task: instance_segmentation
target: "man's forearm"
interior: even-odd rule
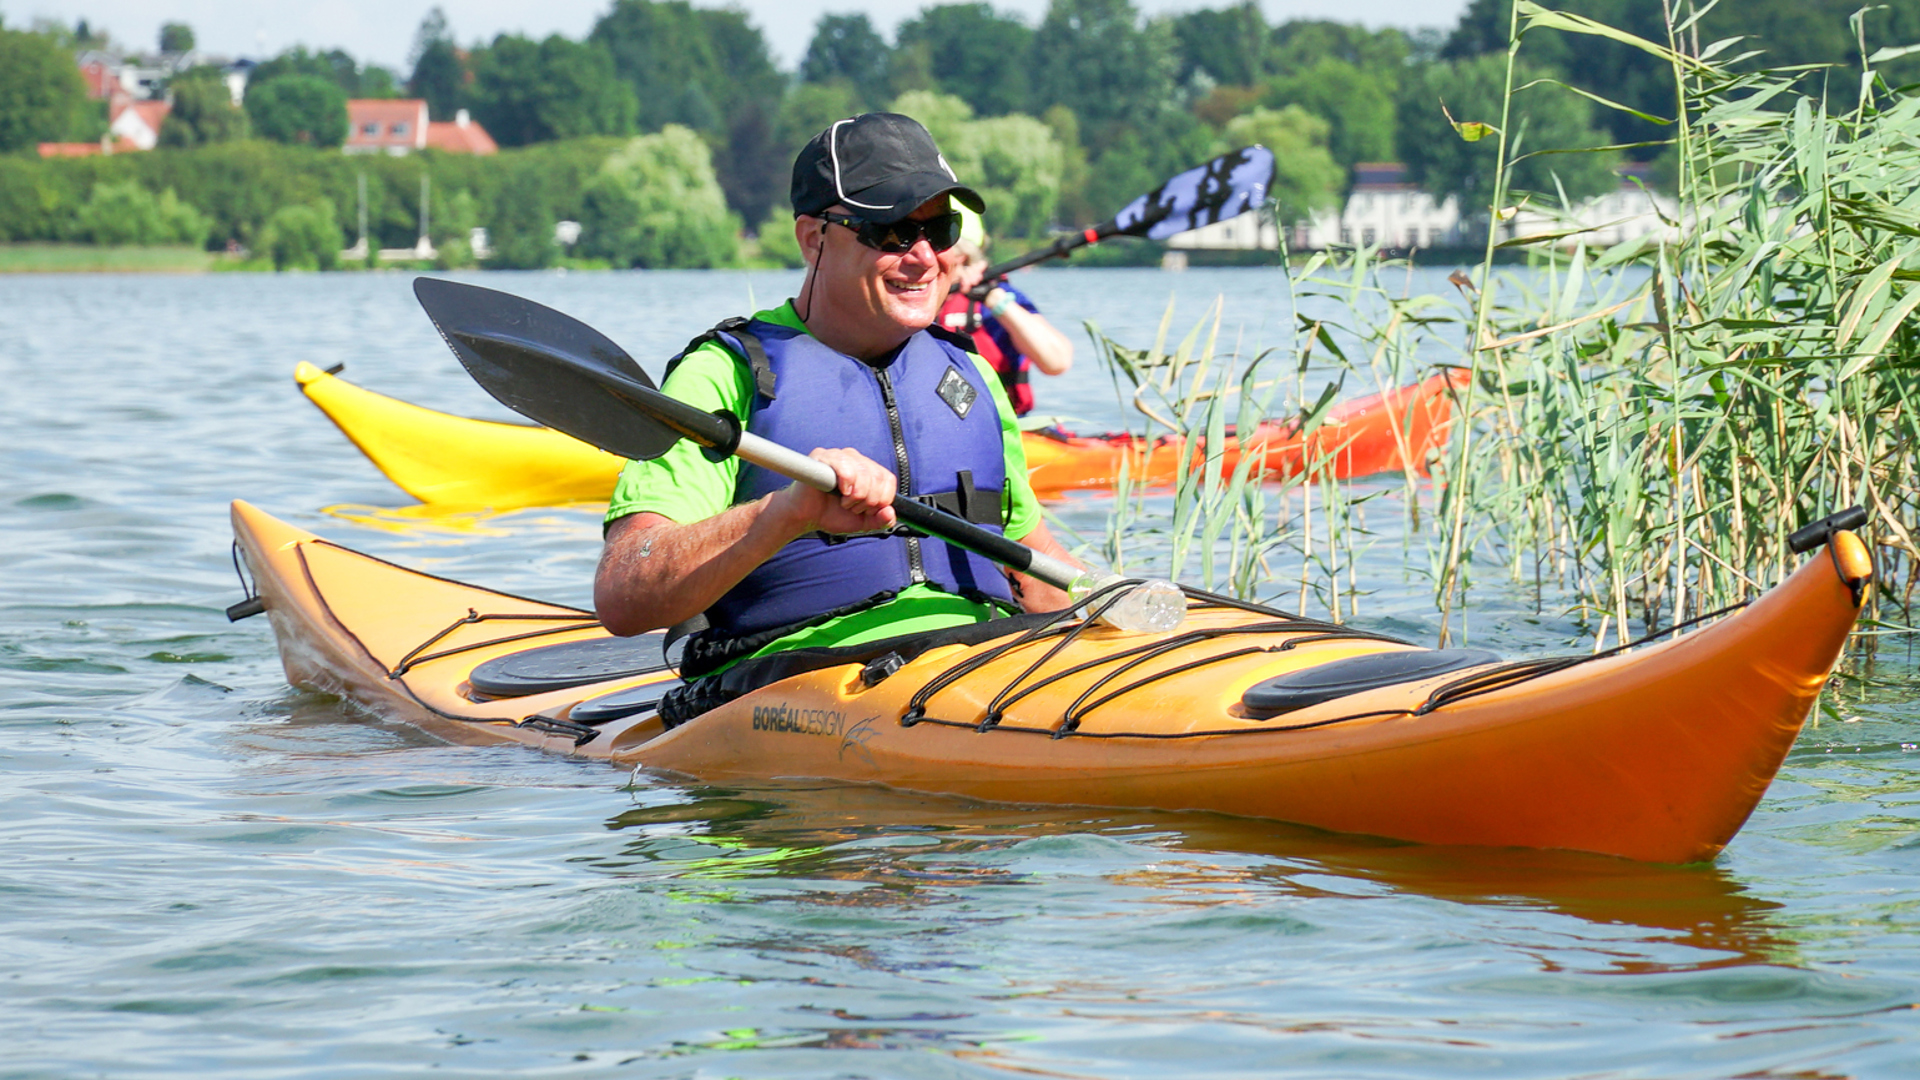
[[[615,522],[610,529],[596,575],[594,595],[597,615],[613,634],[630,635],[673,625],[703,611],[796,535],[775,510],[773,496],[728,509],[701,521],[682,525],[660,515],[641,513]]]

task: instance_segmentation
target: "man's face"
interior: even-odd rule
[[[852,229],[807,217],[811,230],[802,229],[802,246],[814,259],[816,277],[808,320],[826,319],[863,339],[893,337],[900,341],[934,322],[962,258],[956,248],[936,253],[924,236],[904,253],[886,253],[862,245]],[[909,216],[916,220],[926,220],[950,213],[948,196],[938,196],[919,207]],[[837,206],[831,212],[838,216],[846,212]]]

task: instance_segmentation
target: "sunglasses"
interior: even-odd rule
[[[854,232],[859,243],[871,249],[892,254],[906,253],[924,237],[935,252],[947,251],[958,243],[961,235],[961,216],[956,212],[923,220],[905,219],[889,224],[877,224],[852,217],[829,214],[818,215],[825,221],[845,227]]]

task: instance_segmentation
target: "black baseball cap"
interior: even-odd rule
[[[948,193],[974,212],[984,211],[984,202],[975,191],[959,182],[924,126],[908,116],[890,113],[869,113],[836,122],[813,138],[797,155],[792,174],[791,201],[796,217],[820,214],[836,204],[844,206],[852,216],[878,224],[891,224],[905,218],[930,199]]]

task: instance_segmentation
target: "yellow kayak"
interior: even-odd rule
[[[517,507],[607,501],[623,460],[547,427],[477,420],[434,411],[365,389],[303,361],[295,369],[296,385],[397,485],[425,505],[453,509]],[[1301,434],[1292,423],[1265,422],[1245,439],[1229,435],[1218,466],[1231,471],[1243,452],[1262,455],[1258,476],[1282,478],[1329,468],[1340,479],[1408,468],[1423,472],[1431,455],[1444,446],[1452,415],[1452,392],[1463,376],[1452,372],[1383,394],[1371,395],[1335,406],[1312,434]],[[1173,483],[1182,448],[1176,436],[1148,439],[1127,433],[1082,435],[1050,429],[1022,434],[1032,483],[1040,498],[1054,498],[1073,490],[1111,490],[1123,471],[1151,487]]]
[[[459,743],[513,742],[718,781],[783,778],[828,779],[1000,802],[1214,811],[1430,843],[1564,848],[1672,863],[1710,859],[1737,833],[1782,763],[1854,624],[1872,568],[1863,542],[1841,530],[1784,582],[1739,612],[1670,640],[1608,655],[1507,662],[1465,650],[1439,651],[1190,591],[1187,626],[1170,634],[1129,633],[1068,617],[1027,617],[808,656],[786,655],[755,673],[742,663],[742,694],[672,728],[655,706],[676,679],[660,660],[658,636],[612,639],[590,613],[430,576],[343,548],[236,501],[232,528],[259,591],[229,613],[269,615],[289,682],[334,694]]]

